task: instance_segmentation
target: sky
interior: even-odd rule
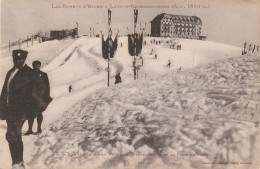
[[[120,5],[135,5],[156,6],[153,8],[138,8],[139,12],[138,17],[138,25],[137,30],[140,31],[140,21],[143,27],[146,22],[146,33],[151,33],[150,22],[157,14],[166,13],[180,15],[197,16],[201,18],[202,22],[202,35],[207,36],[208,40],[242,47],[244,42],[260,45],[260,0],[109,0],[22,0],[1,0],[1,46],[8,43],[9,40],[14,41],[25,38],[40,31],[48,34],[50,30],[69,29],[76,27],[76,21],[79,25],[79,35],[84,35],[89,34],[90,28],[94,27],[95,33],[103,32],[103,34],[107,34],[108,25],[107,16],[107,9],[105,5],[109,6]],[[134,13],[132,8],[111,8],[112,12],[112,20],[111,27],[114,35],[118,30],[120,35],[124,35],[128,33],[127,28],[129,28],[129,33],[133,32]],[[81,6],[81,8],[55,8],[53,7],[75,5]],[[158,5],[165,6],[183,6],[186,8],[164,8],[158,7]],[[88,5],[96,6],[101,4],[103,8],[82,8]],[[199,8],[188,8],[188,6],[195,5],[201,7]],[[202,8],[204,6],[208,8]]]

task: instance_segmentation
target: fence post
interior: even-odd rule
[[[244,44],[244,54],[246,54],[246,41]]]
[[[254,45],[252,52],[252,54],[255,50],[256,45]]]

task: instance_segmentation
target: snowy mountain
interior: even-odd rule
[[[107,62],[101,57],[101,40],[97,38],[81,38],[77,40],[71,40],[46,42],[29,49],[30,54],[27,61],[29,65],[35,59],[43,60],[44,66],[43,70],[48,73],[51,85],[51,95],[55,98],[44,114],[43,126],[46,126],[43,132],[39,137],[33,136],[23,137],[25,147],[24,158],[27,168],[81,168],[199,168],[253,168],[258,165],[256,161],[259,150],[256,145],[259,144],[258,132],[259,126],[259,53],[240,56],[242,49],[213,42],[179,39],[178,43],[182,45],[182,50],[170,49],[167,43],[173,39],[156,38],[162,42],[159,46],[149,42],[154,38],[145,38],[147,45],[145,45],[142,54],[144,63],[139,72],[139,79],[134,82],[132,63],[133,59],[127,52],[127,39],[124,37],[119,39],[119,45],[115,57],[111,62],[112,70],[110,82],[111,86],[107,88]],[[9,167],[11,162],[7,143],[4,139],[4,133],[6,129],[6,122],[0,121],[2,145],[0,159],[6,159],[3,166]],[[1,80],[11,65],[11,58],[1,54]],[[123,84],[113,85],[116,72],[121,72]],[[73,86],[73,93],[68,93],[68,85]],[[167,68],[168,59],[172,62],[171,68]],[[27,131],[27,123],[23,129]],[[6,66],[2,61],[10,64]],[[153,58],[156,53],[158,58]],[[122,41],[123,47],[119,47]]]

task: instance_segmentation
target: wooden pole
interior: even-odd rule
[[[108,86],[109,88],[109,84],[110,70],[110,63],[109,65],[110,61],[110,47],[108,47]]]
[[[18,42],[19,46],[19,49],[21,49],[20,41],[20,37]]]
[[[256,45],[254,45],[252,52],[252,54],[255,50]]]
[[[244,44],[244,54],[246,54],[246,41]]]
[[[111,20],[111,13],[112,13],[110,9],[108,9],[108,26],[109,24],[108,38],[109,40],[107,46],[108,44],[108,88],[109,86],[110,69],[110,64],[109,66],[110,60],[110,49],[111,51],[110,46],[110,40],[112,39],[110,39],[112,35],[111,26],[110,28]]]
[[[137,75],[136,64],[136,31],[137,17],[137,11],[138,10],[134,9],[134,79],[135,81],[137,76],[136,73]]]
[[[76,22],[77,28],[77,37],[78,35],[78,22]]]

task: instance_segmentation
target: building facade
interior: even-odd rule
[[[163,13],[158,15],[151,21],[151,36],[158,37],[168,37],[179,38],[196,39],[200,39],[201,34],[202,22],[200,18],[196,16],[191,16],[175,15]]]
[[[70,36],[75,38],[78,34],[78,29],[76,28],[72,29],[60,30],[51,30],[50,33],[50,38],[53,39],[63,39]]]

